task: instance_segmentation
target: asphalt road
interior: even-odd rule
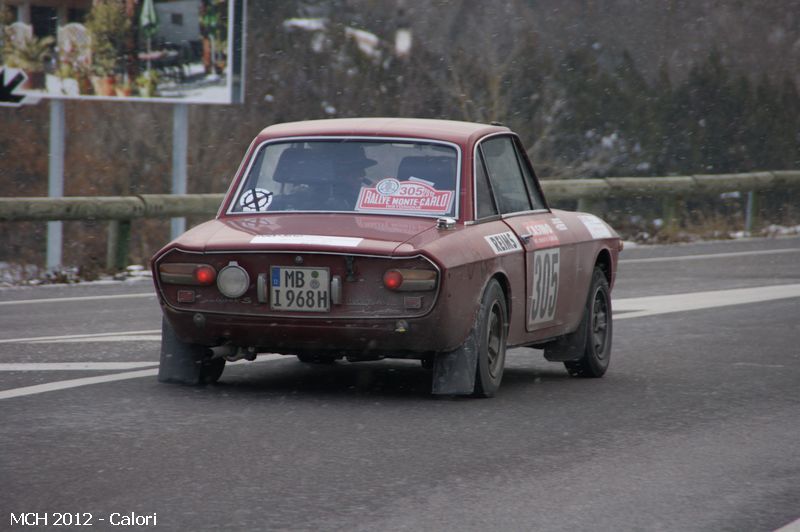
[[[511,350],[502,389],[494,400],[436,399],[429,395],[429,375],[415,363],[395,361],[310,367],[288,357],[268,356],[258,362],[229,365],[218,385],[198,389],[156,383],[160,313],[148,282],[0,290],[0,530],[83,529],[90,513],[94,530],[116,530],[129,515],[156,516],[144,530],[543,530],[772,531],[800,519],[800,238],[627,249],[624,253],[614,294],[615,315],[614,348],[610,371],[603,380],[570,379],[561,365],[545,362],[539,350]],[[19,519],[35,519],[50,526],[23,526]],[[54,527],[55,520],[71,520],[72,527]]]

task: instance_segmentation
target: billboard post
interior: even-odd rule
[[[172,160],[172,187],[171,192],[174,194],[187,194],[187,164],[188,142],[188,108],[187,104],[178,103],[173,106],[173,137]],[[171,218],[171,239],[175,239],[185,231],[185,218]]]
[[[65,119],[64,102],[60,100],[50,100],[49,161],[48,186],[48,197],[62,197],[64,193],[64,173]],[[48,221],[47,242],[46,267],[52,270],[62,265],[62,221],[57,221]]]

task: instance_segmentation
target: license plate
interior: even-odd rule
[[[272,266],[270,272],[270,303],[273,310],[282,311],[329,312],[329,297],[330,277],[329,268],[301,268]]]

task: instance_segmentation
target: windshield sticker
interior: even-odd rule
[[[513,232],[505,232],[493,235],[483,236],[496,255],[502,255],[523,249]]]
[[[362,238],[316,235],[259,235],[252,238],[250,242],[254,244],[295,244],[328,246],[349,247],[357,247],[363,240]]]
[[[611,238],[612,235],[607,225],[600,219],[593,215],[578,215],[578,219],[580,220],[590,233],[592,237],[600,239],[605,238]]]
[[[435,188],[435,184],[433,182],[422,179],[414,176],[410,176],[407,181],[410,181],[418,183],[422,183],[430,186]]]
[[[550,219],[550,220],[553,225],[557,230],[562,231],[567,231],[568,229],[567,225],[559,218],[558,217],[554,217]]]
[[[362,187],[360,192],[355,210],[361,212],[380,212],[384,213],[403,212],[409,212],[427,214],[444,214],[449,213],[453,199],[453,191],[440,191],[424,182],[410,180],[401,182],[393,178],[386,178],[377,183],[375,187]]]
[[[559,244],[559,239],[553,228],[546,222],[537,222],[537,223],[526,225],[526,231],[531,237],[536,246],[541,247],[551,247]]]
[[[397,179],[389,177],[382,180],[376,184],[376,191],[383,196],[390,196],[397,193],[401,187],[400,183]]]
[[[255,188],[244,191],[240,198],[239,203],[242,208],[243,212],[262,212],[267,210],[273,201],[273,193],[263,188]]]

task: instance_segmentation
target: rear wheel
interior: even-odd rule
[[[200,345],[183,342],[176,335],[172,327],[166,319],[162,317],[162,337],[158,381],[191,385],[210,384],[217,382],[223,372],[225,365],[225,358],[211,358],[207,353],[207,348]]]
[[[505,296],[499,283],[493,279],[486,288],[481,303],[479,318],[475,328],[471,334],[476,336],[478,355],[475,383],[474,395],[480,397],[493,397],[500,386],[504,370],[508,324],[508,316]]]

